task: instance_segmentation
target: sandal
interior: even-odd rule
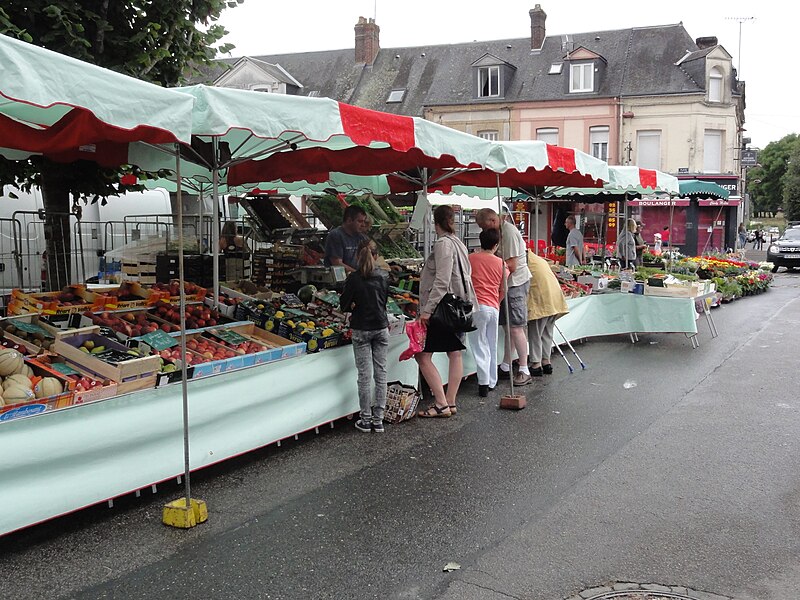
[[[449,406],[441,407],[434,404],[427,409],[423,411],[418,411],[418,416],[421,418],[448,418],[452,416],[452,414],[450,411]]]
[[[457,414],[457,406],[455,405],[448,405],[448,407],[450,411],[451,416],[453,416]]]

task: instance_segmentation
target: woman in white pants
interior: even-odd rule
[[[495,229],[484,229],[480,235],[481,250],[470,254],[469,259],[472,273],[471,277],[477,300],[477,306],[473,312],[473,324],[476,329],[468,334],[470,346],[476,363],[480,397],[486,397],[489,390],[495,387],[497,382],[497,338],[499,314],[499,305],[503,295],[503,279],[508,276],[508,270],[503,260],[495,254],[499,243],[499,231]]]

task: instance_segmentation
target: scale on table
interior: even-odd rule
[[[335,284],[345,281],[347,275],[344,266],[306,266],[293,270],[289,273],[303,285],[319,283],[322,284]]]

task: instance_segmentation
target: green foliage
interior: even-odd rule
[[[800,143],[795,148],[790,158],[786,173],[783,177],[783,205],[785,217],[789,220],[800,220]]]
[[[778,141],[769,143],[759,154],[759,164],[762,166],[749,169],[747,175],[747,188],[752,200],[754,212],[769,212],[774,214],[783,202],[784,194],[783,190],[784,184],[783,178],[786,172],[789,159],[796,148],[800,147],[800,136],[796,134],[790,134]]]

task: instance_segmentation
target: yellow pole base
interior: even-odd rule
[[[185,498],[181,498],[165,505],[163,509],[162,522],[168,526],[185,529],[191,528],[200,523],[205,522],[208,518],[208,512],[206,503],[202,500],[190,499],[190,506],[187,508]]]

